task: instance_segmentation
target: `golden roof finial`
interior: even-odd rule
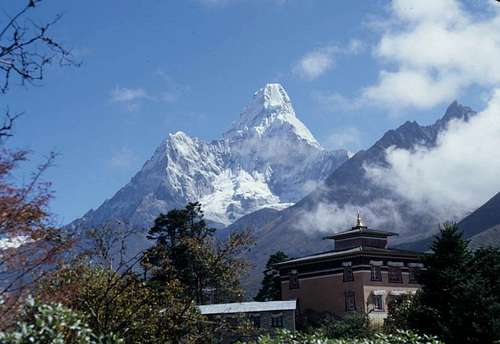
[[[359,211],[358,210],[357,215],[356,227],[364,227],[364,226],[361,219]]]

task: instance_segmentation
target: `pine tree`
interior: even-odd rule
[[[148,238],[155,240],[156,244],[145,253],[142,263],[150,282],[160,288],[170,281],[177,280],[181,282],[190,298],[197,303],[239,301],[243,297],[239,282],[240,277],[246,270],[248,265],[242,257],[241,253],[249,248],[251,241],[249,233],[245,232],[232,233],[226,241],[217,241],[214,237],[215,229],[209,227],[204,220],[200,203],[190,203],[183,209],[173,209],[166,214],[162,214],[155,220],[154,225],[149,231]]]
[[[279,276],[276,271],[274,265],[278,263],[282,262],[288,259],[288,257],[283,251],[278,251],[271,255],[268,260],[266,264],[266,269],[264,273],[264,277],[261,283],[261,287],[257,294],[255,298],[256,301],[264,301],[281,300],[281,284]]]
[[[432,246],[433,253],[424,258],[426,269],[420,276],[420,281],[423,285],[422,291],[415,298],[408,314],[408,323],[410,327],[422,333],[428,333],[436,335],[447,343],[459,344],[482,343],[492,343],[500,339],[500,250],[491,248],[471,252],[468,248],[468,244],[456,224],[447,224],[440,230],[440,235],[434,242]]]

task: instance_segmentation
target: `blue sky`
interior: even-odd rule
[[[445,50],[440,56],[424,53],[426,47],[413,52],[406,42],[419,42],[419,28],[439,31],[434,24],[438,22],[451,34],[464,34],[455,27],[466,20],[480,28],[497,25],[488,21],[499,13],[492,2],[478,1],[467,5],[443,0],[423,9],[411,1],[401,6],[390,1],[264,0],[78,1],[52,0],[41,4],[33,15],[39,21],[61,12],[65,18],[54,27],[54,35],[71,47],[82,64],[79,68],[51,68],[40,87],[13,88],[2,101],[14,111],[24,111],[25,115],[19,120],[10,145],[33,150],[35,162],[52,150],[60,153],[55,167],[45,176],[53,182],[56,196],[51,208],[60,223],[67,223],[110,197],[134,175],[168,134],[179,130],[206,140],[216,139],[229,127],[257,89],[269,82],[280,82],[287,89],[299,117],[323,145],[329,149],[346,148],[352,151],[368,147],[387,130],[412,119],[426,125],[439,118],[454,99],[478,109],[483,107],[490,90],[499,81],[486,60],[480,62],[484,68],[470,67],[471,58],[442,60],[442,56],[454,55]],[[434,51],[433,44],[440,47],[450,40],[445,36],[442,41],[430,42],[429,51]],[[14,2],[0,5],[8,14],[15,11]]]

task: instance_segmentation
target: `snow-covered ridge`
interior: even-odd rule
[[[255,93],[251,102],[244,110],[241,114],[239,120],[234,123],[232,128],[224,134],[225,138],[230,140],[235,137],[255,134],[261,137],[273,129],[279,128],[280,130],[291,131],[299,138],[316,147],[322,149],[320,145],[304,124],[297,118],[291,102],[290,98],[284,88],[279,84],[268,84]]]
[[[143,226],[148,226],[160,212],[165,212],[175,207],[181,207],[190,201],[201,201],[207,219],[226,225],[247,214],[266,207],[281,209],[295,203],[308,193],[314,185],[320,183],[337,167],[347,159],[347,151],[329,152],[322,148],[311,133],[297,117],[289,97],[280,84],[269,84],[257,91],[234,125],[219,140],[205,142],[181,132],[170,134],[130,182],[113,197],[96,210],[88,213],[82,220],[89,226],[107,219],[119,219]]]

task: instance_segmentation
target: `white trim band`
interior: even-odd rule
[[[404,263],[402,262],[393,262],[389,261],[387,264],[388,266],[399,267],[404,267]]]
[[[411,291],[397,290],[391,290],[389,293],[389,294],[394,296],[398,296],[406,294],[409,294],[410,292]]]

